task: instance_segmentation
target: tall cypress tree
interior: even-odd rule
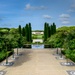
[[[19,29],[18,27],[20,37],[19,38],[17,41],[18,43],[18,45],[21,49],[22,44],[21,40],[22,42],[22,34],[21,25],[19,25]]]
[[[19,33],[21,37],[21,25],[19,25]]]
[[[46,28],[47,23],[45,21],[44,28],[44,41],[46,41],[47,37],[46,31],[47,33],[47,26]]]
[[[25,36],[25,28],[23,26],[22,31],[22,36]]]
[[[47,22],[46,26],[46,30],[47,34],[46,32],[47,36],[46,41],[49,37],[49,24]]]
[[[25,27],[26,31],[26,39],[29,43],[29,27],[27,23],[26,25],[26,29]]]
[[[49,38],[51,35],[51,26],[49,26]]]
[[[31,27],[31,23],[29,23],[29,41],[32,42],[32,32]]]
[[[45,22],[44,27],[44,41],[46,41],[49,37],[55,33],[56,33],[56,26],[54,22],[53,24],[49,26],[49,25],[50,24]]]
[[[53,35],[53,25],[51,25],[51,35]]]
[[[56,32],[56,27],[55,23],[53,23],[53,28],[55,34]]]
[[[49,34],[50,30],[49,27],[49,23],[46,23],[45,21],[44,28],[44,41],[46,41],[50,36],[50,32]]]

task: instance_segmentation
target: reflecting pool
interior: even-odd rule
[[[42,45],[35,44],[37,45],[32,45],[32,49],[43,49],[44,47],[43,43]]]

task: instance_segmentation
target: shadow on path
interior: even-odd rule
[[[22,53],[22,56],[19,56],[19,60],[18,58],[14,63],[13,67],[21,66],[22,64],[26,62],[31,60],[31,53],[33,53],[33,51],[31,50],[26,50],[20,53]]]

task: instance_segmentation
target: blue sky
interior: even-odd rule
[[[11,27],[9,28],[14,27],[18,27],[18,25],[21,25],[22,27],[26,25],[26,23],[29,23],[29,21],[32,25],[32,29],[35,30],[41,30],[42,28],[42,31],[44,27],[44,23],[47,22],[50,24],[52,24],[54,21],[55,23],[57,27],[57,28],[63,26],[68,26],[75,25],[75,0],[0,0],[0,27]]]

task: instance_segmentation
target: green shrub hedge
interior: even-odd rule
[[[70,50],[70,54],[69,59],[71,59],[74,63],[75,61],[75,50]],[[61,51],[63,55],[66,55],[66,50],[63,50]]]
[[[1,53],[0,51],[0,62],[1,62],[6,59],[6,54],[3,50]],[[10,52],[8,55],[8,57],[12,55],[13,53],[14,52]]]

